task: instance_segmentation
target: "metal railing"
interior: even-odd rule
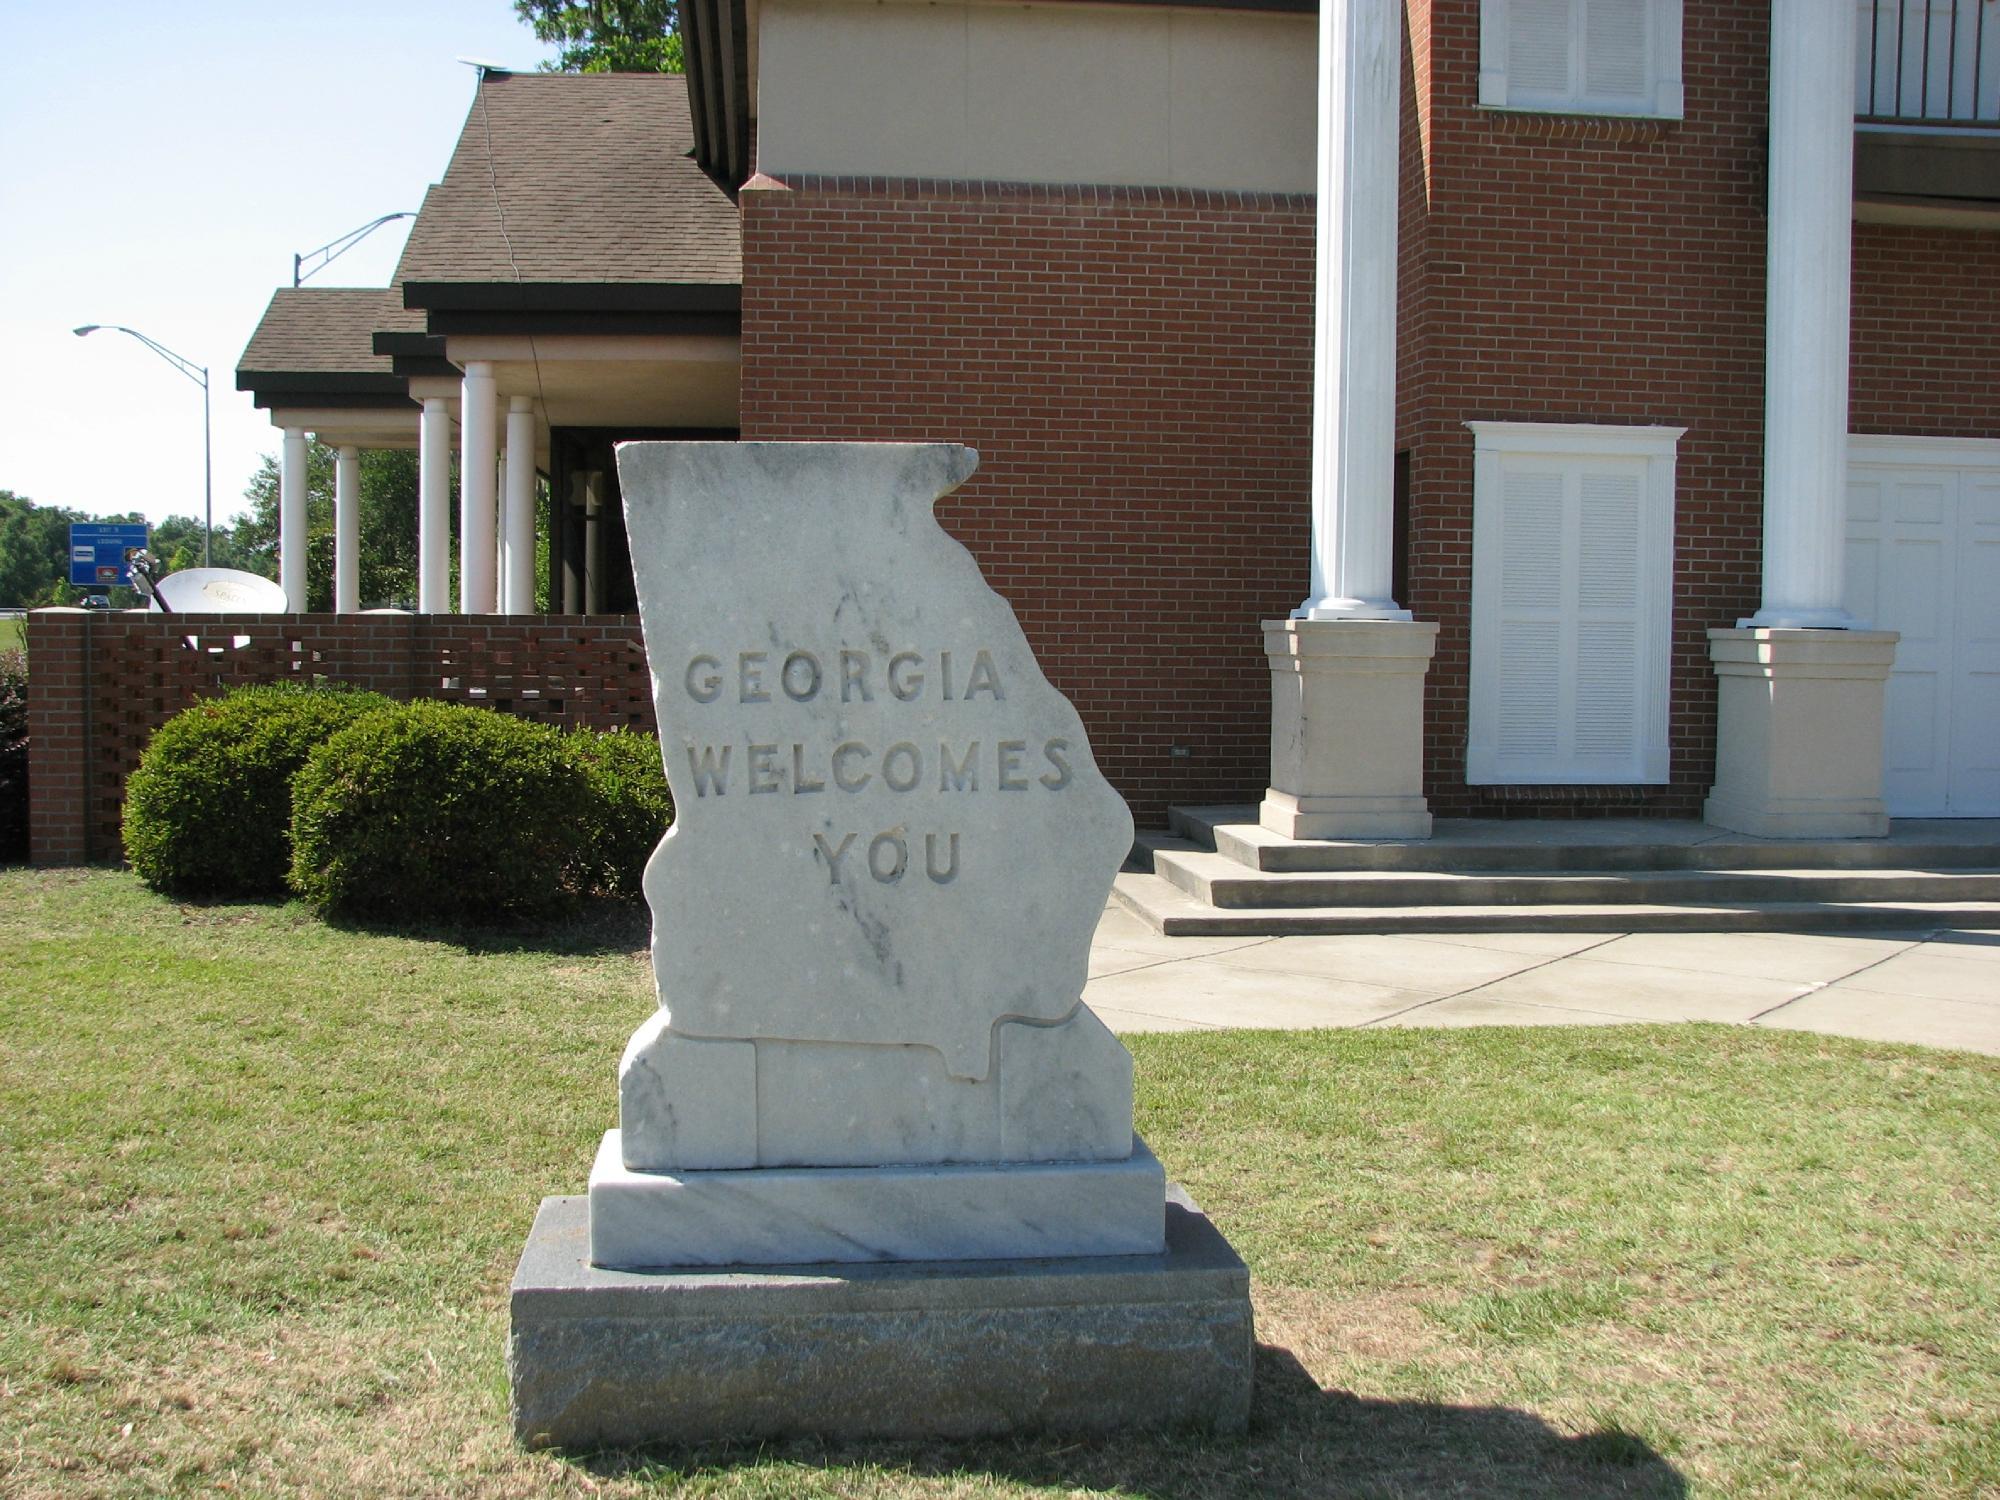
[[[1858,0],[1856,116],[1865,124],[2000,128],[2000,0]]]

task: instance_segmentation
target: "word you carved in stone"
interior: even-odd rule
[[[983,1079],[991,1066],[993,1028],[1002,1021],[1059,1022],[1077,1007],[1091,934],[1133,833],[1128,810],[1097,769],[1076,711],[1042,674],[1012,612],[930,510],[974,471],[976,454],[949,444],[624,444],[618,453],[661,733],[678,818],[647,873],[661,1002],[675,1033],[692,1037],[922,1045],[938,1049],[953,1077]]]

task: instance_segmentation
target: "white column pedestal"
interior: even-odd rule
[[[1883,837],[1890,823],[1882,800],[1885,684],[1894,661],[1898,633],[1886,631],[1719,628],[1707,632],[1718,684],[1716,781],[1703,809],[1706,821],[1716,826],[1761,837],[1794,838]]]
[[[1287,837],[1317,839],[1419,839],[1431,836],[1432,821],[1422,790],[1424,680],[1440,627],[1434,622],[1292,619],[1263,622],[1264,642],[1272,673],[1271,784],[1259,812],[1262,826]]]

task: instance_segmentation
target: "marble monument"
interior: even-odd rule
[[[1179,1421],[1238,1426],[1248,1399],[1250,1319],[1242,1265],[1133,1133],[1131,1057],[1081,1002],[1091,936],[1134,830],[1126,805],[1098,771],[1076,710],[1045,678],[1012,611],[932,514],[933,503],[971,477],[978,455],[956,445],[642,443],[619,448],[619,470],[675,821],[646,870],[660,1008],[633,1035],[618,1071],[619,1118],[591,1168],[587,1201],[549,1199],[515,1281],[512,1361],[520,1435],[569,1442],[817,1431],[890,1434]],[[781,1405],[753,1392],[777,1337],[789,1343]],[[880,1369],[885,1386],[856,1405],[854,1370]]]

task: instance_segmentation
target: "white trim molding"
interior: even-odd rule
[[[1591,92],[1584,76],[1588,13],[1595,0],[1569,0],[1570,14],[1561,30],[1570,48],[1563,88],[1535,87],[1510,66],[1514,11],[1521,0],[1481,0],[1478,102],[1484,108],[1540,113],[1619,116],[1679,120],[1684,116],[1683,0],[1636,0],[1645,10],[1642,38],[1644,88],[1637,92]],[[1583,24],[1578,23],[1577,10],[1584,11]]]
[[[1470,785],[1665,784],[1668,779],[1669,683],[1677,446],[1685,427],[1469,421],[1475,444],[1471,661],[1466,773]]]

